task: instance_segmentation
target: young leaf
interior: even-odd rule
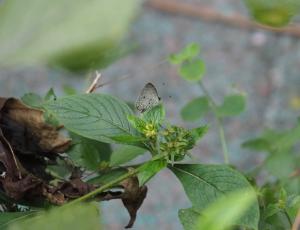
[[[127,118],[130,123],[134,128],[140,132],[144,132],[143,131],[145,128],[147,124],[146,121],[145,121],[142,119],[134,115],[128,115]]]
[[[180,76],[184,79],[188,81],[193,83],[197,82],[201,80],[205,72],[205,65],[203,61],[199,59],[198,59],[186,62],[184,62],[181,66],[179,72]]]
[[[139,182],[140,186],[144,185],[146,183],[156,174],[161,170],[167,166],[167,164],[166,160],[162,159],[158,160],[150,161],[146,163],[139,168],[140,169],[140,173],[138,175]]]
[[[241,225],[248,228],[257,229],[257,224],[253,223],[249,223],[245,225],[241,223],[240,219],[241,219],[256,201],[256,195],[254,190],[242,190],[240,191],[236,191],[219,198],[215,202],[210,205],[204,210],[203,210],[202,214],[198,220],[197,224],[195,229],[223,230],[228,229],[234,225]]]
[[[44,101],[55,100],[56,100],[57,97],[53,89],[54,88],[50,88],[46,94],[44,98]]]
[[[200,138],[201,138],[205,135],[208,130],[208,126],[201,126],[190,130],[190,132],[192,135],[194,139],[195,144]]]
[[[143,120],[152,124],[158,125],[162,123],[165,118],[165,110],[162,104],[158,104],[160,105],[155,106],[149,110],[145,111],[142,116]]]
[[[127,119],[127,115],[133,114],[132,110],[123,102],[116,98],[105,94],[86,94],[84,95],[77,95],[64,97],[60,98],[55,101],[51,101],[44,104],[44,107],[47,111],[55,116],[65,128],[81,136],[98,141],[109,143],[113,142],[112,138],[118,136],[127,135],[131,136],[136,134],[135,130],[129,123]]]
[[[173,64],[180,64],[185,61],[190,60],[191,60],[199,54],[200,50],[200,48],[198,44],[194,43],[190,43],[178,53],[176,54],[171,54],[168,59],[169,59],[169,62]]]
[[[184,228],[184,230],[196,230],[195,228],[198,220],[201,214],[192,208],[187,208],[189,209],[180,209],[178,213],[178,214],[180,221]]]
[[[235,95],[230,95],[225,97],[222,105],[217,107],[217,111],[218,115],[223,117],[228,116],[234,116],[239,114],[245,110],[246,104],[245,96],[244,96],[240,94],[233,94]]]
[[[200,119],[203,115],[209,111],[209,102],[207,98],[208,97],[200,97],[196,98],[191,101],[182,108],[181,113],[182,118],[187,121],[194,121]]]
[[[122,145],[114,151],[112,153],[110,162],[110,166],[113,167],[121,165],[126,163],[132,160],[138,156],[144,154],[147,150],[143,148],[137,147],[136,146]]]
[[[101,229],[99,215],[99,211],[96,205],[90,204],[78,204],[80,205],[75,205],[58,208],[55,208],[49,211],[32,218],[27,219],[21,222],[18,222],[14,224],[10,225],[9,230],[25,230],[58,229],[92,229]]]
[[[187,195],[195,208],[199,211],[201,211],[217,200],[219,198],[231,192],[242,189],[250,189],[252,188],[249,182],[240,173],[225,165],[212,165],[190,164],[177,164],[170,168],[175,174],[181,182]],[[247,226],[251,228],[257,229],[259,218],[259,210],[257,200],[246,213],[239,221],[237,224],[240,225]]]

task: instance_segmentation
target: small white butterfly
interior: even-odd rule
[[[146,111],[159,104],[160,100],[160,98],[158,95],[157,90],[153,84],[151,83],[147,83],[142,90],[135,104],[136,109],[142,113]]]

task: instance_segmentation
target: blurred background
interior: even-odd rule
[[[167,116],[171,122],[187,127],[194,127],[200,123],[184,122],[180,116],[180,109],[193,98],[203,94],[197,85],[189,84],[178,76],[176,69],[166,61],[168,55],[178,51],[188,43],[195,42],[201,46],[201,58],[206,62],[206,72],[204,82],[216,102],[222,102],[224,95],[237,90],[244,92],[247,97],[247,110],[237,117],[225,119],[224,123],[230,156],[230,162],[237,167],[246,171],[258,165],[264,158],[264,154],[254,154],[240,147],[245,140],[255,137],[266,128],[290,128],[295,125],[300,109],[300,18],[296,14],[299,10],[297,1],[274,1],[272,10],[257,7],[255,0],[151,0],[145,1],[129,0],[123,1],[93,0],[88,3],[81,0],[46,1],[30,0],[26,4],[13,0],[8,1],[0,0],[0,97],[19,97],[28,92],[44,94],[53,86],[57,95],[63,95],[66,88],[73,88],[83,93],[94,78],[96,69],[102,73],[101,83],[110,82],[96,91],[114,95],[128,101],[135,101],[140,91],[147,82],[153,82],[167,108]],[[138,213],[137,220],[133,229],[167,229],[183,229],[177,217],[177,209],[191,207],[181,186],[170,172],[164,170],[150,182],[147,198]],[[215,163],[222,163],[221,147],[215,122],[211,117],[202,117],[201,124],[210,124],[210,130],[193,151],[193,155],[202,162]],[[119,200],[102,203],[105,229],[122,229],[128,221],[128,215]],[[281,26],[273,29],[269,26]]]

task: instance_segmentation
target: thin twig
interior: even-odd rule
[[[223,153],[224,161],[227,165],[229,162],[229,156],[227,144],[225,137],[224,128],[223,129],[222,118],[218,115],[217,110],[217,106],[210,94],[202,82],[200,81],[199,85],[202,90],[207,97],[209,101],[209,104],[216,118],[217,126],[218,126],[219,134]]]
[[[147,5],[158,10],[174,14],[179,14],[188,16],[192,17],[196,17],[209,22],[218,22],[226,24],[231,26],[238,27],[244,29],[262,29],[276,33],[281,34],[289,35],[291,36],[300,37],[300,25],[295,25],[287,26],[283,28],[276,28],[260,24],[254,21],[250,20],[243,16],[239,14],[227,15],[220,13],[211,7],[204,6],[203,4],[195,3],[194,4],[183,1],[173,0],[148,0]]]
[[[97,87],[98,84],[101,77],[101,72],[100,74],[97,70],[96,72],[96,76],[94,80],[87,90],[86,89],[86,94],[88,94],[94,92]]]

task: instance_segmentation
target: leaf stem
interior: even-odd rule
[[[202,81],[199,82],[200,87],[208,99],[209,100],[209,104],[214,114],[216,119],[217,125],[219,131],[219,135],[222,147],[224,162],[227,164],[229,164],[229,156],[227,144],[225,137],[224,129],[223,127],[222,118],[218,115],[217,110],[217,106],[215,102],[210,94],[204,85]]]

